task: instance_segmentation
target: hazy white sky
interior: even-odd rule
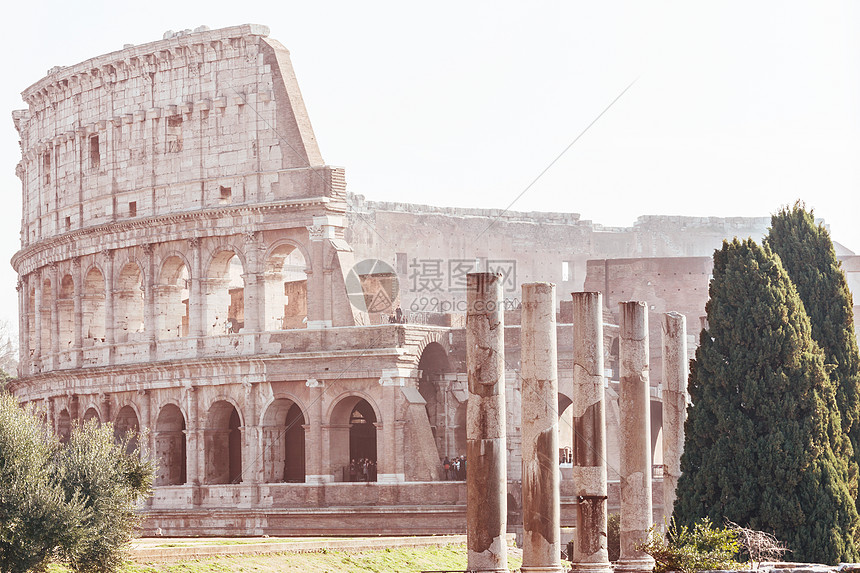
[[[496,1],[412,3],[398,2],[165,2],[36,1],[7,3],[3,9],[1,113],[7,118],[0,130],[0,179],[5,207],[0,214],[0,259],[7,261],[19,247],[20,183],[13,173],[20,154],[10,112],[23,106],[19,93],[56,65],[70,65],[99,54],[160,39],[164,31],[209,26],[213,28],[251,22],[270,26],[271,36],[288,47],[325,161],[347,168],[348,190],[375,199],[504,209],[632,80],[637,83],[512,207],[517,210],[571,211],[605,225],[631,225],[637,216],[647,214],[765,216],[800,197],[829,223],[834,239],[860,253],[860,227],[857,223],[860,144],[860,8],[850,2],[524,2]],[[10,266],[0,260],[0,318],[17,324],[16,278]]]

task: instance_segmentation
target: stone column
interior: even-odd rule
[[[620,536],[621,553],[615,572],[650,572],[654,566],[654,560],[648,555],[635,549],[636,545],[643,542],[652,523],[652,465],[650,445],[650,421],[649,360],[647,305],[641,301],[619,302],[621,319],[620,330],[620,385],[619,408],[621,420],[620,435],[621,513]]]
[[[469,393],[467,408],[467,543],[468,549],[467,570],[507,572],[506,522],[507,515],[506,440],[504,360],[504,310],[502,304],[502,276],[494,273],[468,273],[467,278],[466,351]]]
[[[157,283],[156,268],[153,244],[148,244],[143,245],[142,250],[145,256],[145,270],[143,279],[144,289],[144,330],[146,339],[149,345],[149,353],[150,361],[155,361],[157,358],[157,348],[156,346],[159,335],[157,320],[156,295]]]
[[[200,241],[197,237],[188,240],[188,247],[191,269],[188,269],[190,280],[189,297],[188,320],[189,325],[188,336],[198,338],[204,336],[206,332],[206,326],[204,314],[205,310],[205,293],[203,285],[203,265]]]
[[[261,443],[261,436],[257,404],[258,389],[254,383],[247,379],[243,383],[245,397],[244,418],[244,426],[242,434],[242,473],[241,482],[248,484],[260,484],[262,475],[261,458],[258,454],[258,450]]]
[[[37,364],[37,372],[41,371],[40,363],[42,354],[42,320],[41,316],[42,312],[42,279],[41,275],[38,271],[31,274],[31,280],[35,279],[33,303],[33,313],[34,317],[33,324],[34,329],[33,342],[33,353],[34,363]]]
[[[560,553],[560,491],[558,457],[558,412],[557,339],[555,313],[555,285],[551,283],[531,283],[522,285],[521,375],[522,386],[522,460],[523,572],[561,572]]]
[[[306,385],[309,389],[308,424],[305,425],[306,444],[306,483],[313,484],[320,484],[331,480],[330,474],[323,471],[323,449],[322,428],[324,424],[323,415],[323,394],[325,390],[325,382],[314,378],[310,378],[306,381]]]
[[[57,369],[60,363],[59,352],[60,347],[59,342],[60,325],[58,300],[60,291],[58,268],[55,262],[50,265],[50,278],[52,285],[52,296],[50,314],[51,312],[51,343],[52,369]]]
[[[381,414],[381,419],[376,422],[378,440],[377,463],[377,482],[382,483],[400,483],[405,481],[405,476],[402,465],[403,451],[398,445],[398,437],[397,433],[398,423],[397,415],[402,395],[402,389],[411,373],[400,369],[383,369],[379,382],[382,387],[382,398],[380,406]]]
[[[139,433],[147,429],[151,429],[155,427],[155,422],[152,418],[151,405],[151,391],[139,388],[138,393],[140,408],[141,419],[139,421]],[[141,440],[140,445],[141,449],[145,455],[149,456],[151,459],[155,459],[154,438],[154,431],[149,431],[146,436],[146,440]]]
[[[609,561],[607,543],[607,479],[605,425],[603,319],[602,295],[596,292],[573,292],[573,377],[572,408],[574,429],[573,444],[573,480],[578,501],[577,511],[576,550],[573,567],[573,571],[610,573],[612,569]]]
[[[116,351],[115,346],[116,341],[115,334],[115,312],[116,298],[114,288],[114,252],[107,248],[103,253],[105,265],[104,287],[105,297],[105,342],[108,346],[108,362],[112,364],[114,361]]]
[[[74,301],[73,305],[74,313],[74,324],[73,361],[76,368],[82,367],[83,323],[83,299],[84,293],[82,271],[79,257],[75,257],[72,262],[72,267],[74,286]]]
[[[31,357],[29,317],[30,310],[29,281],[25,276],[18,279],[17,289],[18,291],[20,313],[19,318],[19,359],[18,376],[25,376],[30,373]]]
[[[265,318],[265,299],[260,248],[260,233],[250,232],[245,235],[245,245],[246,267],[243,274],[244,284],[244,333],[256,333],[266,330]]]
[[[662,332],[663,351],[662,370],[663,390],[662,394],[663,410],[663,512],[666,519],[672,515],[677,484],[680,474],[680,460],[684,444],[684,426],[686,418],[688,365],[686,339],[686,316],[677,312],[668,312],[663,315]]]
[[[324,317],[324,287],[323,283],[324,273],[324,256],[325,227],[315,221],[314,225],[307,227],[309,235],[309,252],[311,261],[305,261],[312,270],[307,276],[307,329],[322,329],[332,325],[327,324]]]

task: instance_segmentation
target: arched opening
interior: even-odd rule
[[[142,274],[137,264],[130,262],[123,266],[118,279],[118,289],[115,294],[116,314],[116,341],[120,343],[134,341],[140,338],[144,331],[144,298]]]
[[[156,289],[155,298],[158,338],[163,339],[177,338],[188,336],[189,321],[189,274],[187,268],[182,259],[177,256],[170,256],[164,262]]]
[[[244,291],[243,267],[239,258],[231,251],[221,251],[215,255],[210,265],[207,277],[204,282],[205,320],[208,335],[220,335],[238,333],[244,326]]]
[[[53,327],[52,314],[53,300],[54,298],[51,280],[45,279],[42,284],[40,312],[41,346],[41,351],[43,356],[48,355],[52,349],[52,331]]]
[[[242,479],[242,431],[240,418],[238,412],[234,406],[228,402],[221,400],[212,405],[207,416],[207,426],[204,432],[204,442],[206,466],[206,483],[217,484],[240,483]]]
[[[306,262],[300,250],[293,245],[285,244],[274,249],[267,259],[264,277],[265,291],[265,330],[275,330],[305,328],[307,323],[307,281]]]
[[[136,450],[139,444],[138,436],[140,429],[139,421],[136,413],[130,405],[125,405],[118,413],[114,421],[114,435],[117,441],[121,440],[131,433],[131,438],[128,443],[126,452],[130,453]]]
[[[303,483],[305,479],[305,418],[300,407],[289,399],[279,398],[270,405],[263,418],[262,428],[263,450],[263,480],[268,483],[282,482]]]
[[[558,408],[559,424],[558,428],[559,460],[560,465],[564,467],[572,467],[573,457],[573,409],[569,407],[573,401],[566,395],[558,393]]]
[[[61,352],[70,350],[74,344],[74,281],[71,275],[67,275],[62,276],[58,297],[58,315],[59,349]]]
[[[57,416],[57,434],[61,443],[66,444],[70,438],[71,432],[71,418],[67,409],[62,409]]]
[[[105,323],[106,319],[105,308],[105,281],[101,271],[96,268],[91,268],[85,277],[82,304],[82,333],[84,345],[91,345],[105,341]]]
[[[85,424],[91,420],[95,422],[100,425],[101,421],[100,416],[98,412],[94,407],[89,407],[85,412],[83,417],[83,421]]]
[[[158,463],[155,485],[159,486],[174,485],[180,485],[186,483],[186,467],[187,463],[186,440],[185,432],[186,428],[185,420],[180,408],[172,404],[168,404],[162,408],[156,421],[155,436],[155,452]]]
[[[421,355],[418,366],[421,374],[418,384],[419,392],[426,402],[425,407],[429,423],[440,459],[454,455],[452,449],[454,440],[452,427],[457,402],[451,393],[447,383],[444,379],[444,375],[452,370],[446,351],[443,346],[435,341],[425,347]]]
[[[351,481],[376,481],[377,455],[377,436],[376,427],[377,417],[371,404],[358,396],[348,396],[340,401],[335,407],[332,413],[332,423],[330,427],[330,457],[332,465],[332,472],[336,480]]]

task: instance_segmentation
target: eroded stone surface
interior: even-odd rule
[[[507,571],[507,555],[505,539],[507,520],[506,433],[504,361],[504,313],[502,299],[502,276],[494,273],[469,273],[467,277],[466,354],[467,362],[469,397],[467,405],[467,561],[469,570]]]
[[[573,557],[575,571],[610,571],[607,544],[607,484],[604,393],[604,361],[602,295],[595,292],[573,293],[573,316],[574,332],[573,345],[574,373],[573,408],[574,416],[573,479],[578,498],[577,515],[577,552]]]
[[[621,367],[619,407],[621,414],[620,452],[621,494],[621,555],[615,570],[624,571],[650,571],[654,564],[653,558],[635,549],[636,545],[643,542],[652,523],[652,507],[650,429],[650,413],[648,332],[647,305],[640,301],[620,302],[621,325],[620,358]]]
[[[666,518],[671,516],[676,497],[675,493],[681,472],[680,460],[684,445],[684,427],[688,397],[687,388],[688,363],[686,341],[686,317],[682,314],[675,312],[663,314],[662,328],[663,358],[663,396],[663,511]]]
[[[521,368],[522,390],[522,443],[521,447],[523,462],[522,488],[523,506],[523,571],[562,571],[560,560],[560,494],[558,452],[558,418],[557,339],[555,313],[555,285],[548,283],[530,283],[522,286],[522,347]]]

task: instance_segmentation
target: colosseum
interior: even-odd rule
[[[676,309],[687,316],[691,348],[707,295],[711,250],[730,235],[762,236],[769,219],[643,217],[631,228],[606,228],[573,214],[508,212],[375,202],[347,193],[344,169],[323,162],[286,49],[257,24],[213,30],[200,27],[54,70],[22,93],[28,108],[12,113],[23,151],[17,172],[23,187],[21,247],[11,261],[19,276],[20,367],[12,389],[22,402],[36,403],[61,438],[80,421],[112,422],[117,433],[144,428],[143,444],[158,463],[155,493],[146,505],[146,530],[173,535],[231,534],[434,533],[465,531],[465,484],[444,472],[441,461],[465,453],[466,376],[462,303],[466,271],[494,270],[505,279],[510,523],[516,523],[520,481],[518,295],[521,283],[554,280],[562,293],[585,289],[604,291],[606,321],[612,323],[618,300],[648,300],[652,314]],[[558,318],[562,473],[569,477],[572,330],[569,303],[561,296]],[[656,466],[660,463],[659,320],[652,320],[652,441]],[[607,397],[617,391],[617,329],[607,330]],[[617,404],[608,406],[610,480],[616,467]],[[565,524],[572,525],[575,502],[569,484],[562,489]],[[843,260],[850,277],[860,276],[860,261],[845,251]],[[368,460],[360,470],[351,461]]]

